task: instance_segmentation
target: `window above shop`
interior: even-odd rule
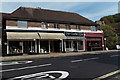
[[[79,30],[80,30],[80,25],[76,25],[76,29]]]
[[[48,26],[49,25],[45,22],[41,22],[41,27],[43,28],[47,28]]]
[[[59,24],[57,23],[55,23],[54,26],[54,28],[59,28]]]
[[[95,26],[91,26],[91,31],[96,31],[96,27]]]
[[[27,21],[17,21],[18,28],[19,27],[27,28]]]

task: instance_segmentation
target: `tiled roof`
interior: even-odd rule
[[[69,12],[61,11],[50,10],[38,8],[33,8],[21,7],[19,8],[12,13],[11,13],[9,17],[20,19],[21,19],[25,20],[24,19],[35,21],[44,21],[49,22],[64,23],[74,24],[89,25],[95,25],[97,24],[92,21],[78,14]]]

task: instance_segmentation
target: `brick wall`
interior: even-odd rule
[[[71,30],[72,29],[76,29],[76,25],[70,25]]]
[[[80,26],[81,30],[91,30],[90,26]]]
[[[17,26],[17,21],[9,20],[6,21],[6,26]]]
[[[39,22],[28,22],[28,26],[33,27],[41,27],[41,23]]]
[[[60,29],[66,29],[66,25],[64,24],[59,24]]]

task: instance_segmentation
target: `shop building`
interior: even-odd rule
[[[90,20],[78,14],[69,12],[59,11],[49,10],[37,8],[33,8],[21,7],[9,14],[5,13],[3,14],[2,23],[2,49],[3,55],[13,54],[28,53],[48,53],[57,52],[62,53],[74,51],[79,51],[98,50],[103,50],[104,48],[103,32],[100,30],[96,30],[97,24]],[[89,46],[97,44],[96,45],[96,46],[89,47]]]

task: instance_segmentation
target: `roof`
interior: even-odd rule
[[[9,13],[1,13],[0,11],[0,20],[2,20],[3,16],[5,17],[9,16]]]
[[[35,8],[21,7],[19,7],[19,8],[10,14],[9,17],[13,18],[16,19],[14,18],[21,19],[25,19],[35,21],[42,21],[49,22],[64,23],[74,24],[89,25],[95,25],[97,24],[92,21],[76,13],[67,12],[63,11],[48,10],[47,9]]]

